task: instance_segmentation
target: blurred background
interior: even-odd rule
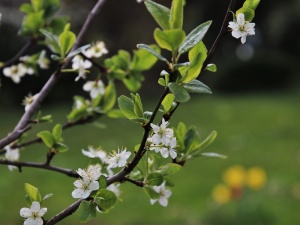
[[[256,35],[248,37],[244,46],[229,34],[224,38],[212,61],[219,68],[216,73],[205,72],[200,79],[212,89],[214,94],[209,96],[195,95],[190,102],[181,105],[171,122],[171,126],[176,126],[180,120],[189,125],[196,125],[203,139],[213,130],[217,130],[218,134],[217,140],[207,150],[221,153],[229,157],[225,160],[199,159],[189,162],[182,171],[172,177],[175,182],[171,199],[168,207],[152,206],[143,191],[129,184],[122,185],[123,199],[110,214],[99,214],[97,219],[87,223],[112,225],[141,224],[230,225],[287,224],[300,224],[298,213],[300,209],[300,138],[299,99],[300,25],[300,2],[296,0],[286,2],[277,0],[272,2],[262,1],[258,7],[254,18]],[[152,34],[157,25],[143,5],[133,0],[110,0],[105,4],[85,38],[85,43],[98,40],[104,41],[109,51],[108,56],[115,55],[120,48],[132,52],[138,43],[153,44],[154,40]],[[21,224],[18,210],[24,206],[24,198],[23,183],[28,182],[38,186],[43,195],[51,192],[55,195],[47,201],[48,212],[46,216],[50,217],[73,202],[70,194],[73,187],[73,179],[66,180],[63,175],[25,168],[21,174],[15,171],[11,174],[5,166],[1,166],[2,181],[0,183],[0,224]],[[105,129],[90,125],[75,128],[65,132],[64,137],[71,150],[55,158],[54,163],[59,166],[75,169],[86,166],[90,162],[87,158],[82,161],[81,148],[86,149],[88,145],[101,146],[109,151],[120,146],[131,148],[140,141],[140,127],[125,120],[116,121],[104,118],[99,121]],[[2,138],[12,130],[19,117],[23,112],[22,100],[29,92],[34,93],[38,92],[50,75],[51,70],[38,76],[26,76],[22,78],[22,83],[18,85],[1,75],[0,102],[0,134]],[[186,0],[184,28],[187,33],[200,24],[208,20],[214,21],[203,42],[209,50],[220,29],[229,1],[210,1]],[[246,187],[242,187],[242,194],[225,202],[218,202],[213,194],[216,186],[225,182],[223,176],[224,172],[233,165],[239,165],[246,169],[257,166],[263,169],[266,175],[263,187],[257,190],[252,190]],[[3,17],[0,32],[0,61],[4,61],[12,57],[24,44],[27,40],[17,35],[22,21],[23,14],[19,12],[19,7],[25,0],[0,0],[0,9]],[[74,81],[74,76],[66,74],[48,97],[42,109],[44,114],[53,114],[54,123],[66,123],[66,115],[71,109],[73,95],[86,95],[82,90],[82,83]],[[62,6],[59,14],[69,16],[73,32],[78,33],[89,11],[97,1],[61,0]],[[146,103],[147,110],[151,111],[154,105],[153,99],[161,94],[161,89],[157,84],[158,75],[164,67],[164,63],[158,62],[152,70],[146,73],[143,87],[139,92]],[[38,144],[26,149],[26,154],[21,154],[21,160],[44,161],[46,149]],[[28,137],[34,137],[37,132],[53,125],[36,125]],[[78,220],[78,214],[65,220],[62,224],[75,224]],[[159,0],[160,3],[170,6],[171,0]],[[241,7],[243,1],[237,1],[236,8]],[[28,54],[35,53],[38,49],[32,48]],[[127,93],[120,84],[121,92]]]

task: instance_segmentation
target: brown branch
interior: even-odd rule
[[[78,178],[79,176],[77,173],[72,170],[64,168],[52,166],[48,163],[41,163],[29,162],[11,161],[3,159],[0,159],[0,164],[7,165],[17,166],[20,172],[22,171],[22,167],[26,167],[37,168],[42,169],[49,170],[64,174],[70,177]]]
[[[232,12],[235,5],[236,0],[231,0],[228,7],[224,20],[219,33],[210,49],[207,57],[203,64],[201,71],[199,75],[200,76],[210,62],[215,53],[216,50],[222,39],[228,32],[228,24],[231,13]]]

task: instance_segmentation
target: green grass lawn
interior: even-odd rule
[[[108,214],[98,214],[96,219],[86,224],[125,225],[133,225],[137,224],[150,225],[158,224],[199,225],[219,225],[226,224],[226,219],[222,223],[202,222],[212,217],[223,218],[233,208],[240,208],[242,203],[234,203],[220,207],[213,203],[211,193],[214,186],[222,182],[222,173],[228,167],[237,164],[247,167],[254,166],[262,166],[267,172],[267,184],[263,189],[251,195],[256,204],[265,210],[267,215],[272,218],[272,225],[293,225],[300,224],[300,218],[298,214],[300,210],[300,112],[299,95],[286,94],[286,95],[275,94],[271,95],[228,96],[222,97],[217,95],[196,97],[191,101],[181,105],[171,121],[171,126],[177,126],[178,122],[182,121],[189,125],[196,125],[200,134],[204,139],[213,129],[219,133],[216,140],[206,151],[217,152],[228,156],[226,160],[216,159],[196,159],[188,162],[182,171],[172,176],[175,186],[169,202],[169,206],[165,208],[158,205],[151,206],[149,200],[142,189],[127,183],[122,185],[122,201]],[[50,218],[73,202],[71,195],[74,179],[52,172],[27,168],[23,168],[22,173],[15,172],[9,172],[6,166],[0,166],[1,181],[0,186],[0,224],[21,224],[22,219],[19,215],[20,208],[24,207],[24,193],[23,184],[27,182],[39,187],[42,194],[52,193],[55,194],[44,203],[48,210],[45,217]],[[137,125],[125,120],[112,120],[104,118],[98,121],[105,125],[106,129],[100,129],[94,125],[80,126],[65,131],[64,136],[66,144],[70,147],[70,151],[57,156],[53,160],[54,165],[75,169],[84,167],[91,161],[86,157],[82,157],[81,150],[89,145],[101,146],[108,151],[115,149],[119,146],[124,146],[131,150],[138,143],[142,135],[142,129]],[[41,143],[26,148],[21,154],[21,160],[27,160],[41,162],[45,159],[46,148]],[[12,129],[19,114],[16,110],[12,111],[0,111],[0,133],[2,137]],[[64,114],[70,109],[69,105],[43,109],[44,114],[53,113],[56,122],[65,123]],[[77,224],[80,218],[75,214],[59,224]],[[33,137],[34,133],[43,130],[45,126],[52,127],[52,125],[35,125],[28,138]],[[149,103],[145,110],[152,110],[153,104]]]

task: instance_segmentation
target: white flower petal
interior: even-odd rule
[[[32,215],[31,210],[28,208],[22,208],[20,211],[20,215],[25,218],[27,218]]]

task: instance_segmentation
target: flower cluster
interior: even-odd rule
[[[262,188],[265,184],[266,180],[266,176],[265,172],[262,168],[258,167],[252,167],[246,170],[241,166],[237,165],[229,168],[224,172],[223,177],[225,184],[220,184],[215,187],[213,191],[213,199],[220,204],[228,203],[232,199],[239,199],[244,195],[244,190],[246,186],[253,190],[258,190]]]
[[[105,87],[102,81],[100,80],[97,80],[93,81],[89,81],[84,84],[83,89],[85,91],[86,91],[90,93],[90,97],[93,98],[97,98],[99,94],[104,95],[105,91]]]
[[[10,161],[18,161],[20,156],[19,149],[17,148],[12,149],[9,145],[5,147],[4,148],[5,152],[6,151],[5,155],[5,159],[9,160]],[[17,169],[17,167],[12,165],[8,165],[9,170],[12,171],[15,169]]]
[[[20,211],[20,215],[24,218],[26,218],[25,222],[24,220],[24,225],[42,225],[43,223],[43,218],[42,220],[43,215],[47,212],[47,208],[41,208],[40,203],[36,201],[33,201],[31,207],[29,208],[22,208]]]
[[[85,69],[88,69],[92,67],[92,63],[88,60],[85,60],[82,56],[78,55],[76,55],[72,60],[72,69],[78,72],[78,75],[75,79],[75,81],[78,81],[80,78],[85,79],[86,79],[86,74],[87,70]]]
[[[93,45],[82,53],[88,58],[98,58],[102,56],[103,55],[108,53],[108,51],[105,46],[105,43],[102,41],[96,41],[98,42],[91,44]]]
[[[131,154],[131,152],[127,151],[125,147],[124,149],[118,149],[118,151],[113,151],[109,157],[107,159],[108,166],[107,169],[120,167],[124,167],[127,163],[127,161]]]
[[[168,200],[172,193],[169,189],[166,188],[165,183],[164,181],[160,186],[153,186],[153,190],[160,196],[156,199],[150,199],[150,203],[153,205],[154,203],[158,201],[160,205],[164,206],[165,208],[168,204]]]
[[[30,93],[29,95],[25,97],[23,101],[23,105],[25,106],[25,111],[28,111],[33,102],[36,100],[39,94],[36,94],[32,96]]]
[[[246,37],[251,35],[255,35],[255,28],[254,30],[255,23],[250,23],[247,21],[245,21],[245,16],[243,13],[239,13],[237,16],[237,17],[236,21],[230,22],[228,27],[232,29],[232,36],[238,39],[239,38],[241,38],[242,45],[243,44],[246,42]]]
[[[32,75],[35,73],[35,69],[34,69],[38,64],[41,69],[48,69],[50,61],[49,60],[46,56],[46,51],[44,50],[39,54],[39,58],[36,54],[31,56],[26,55],[19,58],[20,63],[16,64],[18,65],[13,65],[9,67],[4,67],[3,72],[4,76],[9,77],[16,83],[20,83],[22,77],[26,75],[27,74]]]
[[[72,197],[75,198],[79,198],[83,199],[88,198],[91,192],[99,189],[99,184],[98,180],[101,174],[101,169],[100,165],[96,164],[98,165],[91,165],[85,170],[79,168],[76,172],[80,175],[81,179],[75,181],[74,183],[75,189],[72,193]]]
[[[154,151],[158,153],[159,152],[161,153],[162,157],[166,158],[170,155],[174,160],[177,156],[177,153],[175,149],[177,144],[176,137],[174,137],[174,132],[171,128],[167,128],[168,124],[168,122],[163,119],[162,118],[162,122],[160,126],[151,123],[151,126],[153,130],[153,135],[146,140],[151,143],[149,149]]]

